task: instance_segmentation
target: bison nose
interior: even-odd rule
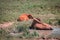
[[[20,21],[20,19],[17,19],[17,21]]]

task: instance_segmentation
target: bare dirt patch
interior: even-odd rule
[[[12,25],[13,25],[14,22],[5,22],[1,24],[0,23],[0,28],[8,28]]]

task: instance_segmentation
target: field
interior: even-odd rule
[[[18,17],[22,14],[24,13],[31,14],[34,16],[32,17],[40,18],[42,21],[43,22],[47,23],[54,26],[60,26],[60,0],[0,0],[0,24],[6,22],[14,22],[14,23],[11,27],[13,28],[9,28],[9,29],[8,33],[9,31],[12,32],[12,30],[15,31],[19,30],[19,27],[28,27],[30,26],[32,22],[30,21],[32,20],[21,22],[17,22]],[[14,28],[18,27],[18,29],[17,30]],[[26,32],[26,28],[22,31],[24,31],[25,30]],[[5,38],[2,36],[1,36],[1,38]],[[7,28],[6,32],[8,30]],[[2,32],[4,33],[4,31]],[[6,34],[2,34],[4,35]],[[2,40],[4,39],[0,39]],[[7,38],[6,40],[8,40]],[[28,31],[28,28],[27,29]],[[9,35],[9,37],[10,37],[10,36]]]
[[[59,20],[58,19],[60,20],[60,0],[32,0],[34,1],[30,0],[7,0],[3,1],[5,0],[0,0],[0,23],[8,21],[16,21],[20,14],[21,15],[23,13],[31,14],[35,17],[37,17],[44,21],[44,22],[53,21],[57,21],[55,19]]]

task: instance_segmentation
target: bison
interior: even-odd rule
[[[40,22],[42,21],[38,18],[34,18],[31,14],[23,14],[19,16],[18,21],[26,21],[30,19],[33,19],[33,21],[30,27],[30,29],[37,29],[48,30],[52,30],[52,26],[46,23]]]
[[[42,21],[38,18],[34,18],[36,19],[33,19],[33,21],[30,27],[30,29],[37,29],[40,30],[38,29],[43,30],[52,30],[52,26],[48,24],[41,22]]]

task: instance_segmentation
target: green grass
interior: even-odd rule
[[[52,25],[53,24],[53,25],[59,24],[60,25],[60,0],[0,0],[0,23],[3,23],[3,22],[14,21],[16,23],[12,26],[13,28],[11,30],[15,31],[18,30],[18,31],[24,31],[25,33],[24,33],[24,35],[23,35],[24,37],[31,37],[31,36],[36,36],[37,34],[34,34],[35,32],[31,34],[29,34],[29,33],[25,32],[27,30],[24,28],[29,27],[31,25],[31,21],[25,21],[25,22],[16,22],[20,14],[21,15],[22,13],[28,13],[28,14],[32,14],[34,17],[37,17],[40,18],[42,21],[51,24]],[[17,29],[15,29],[17,26],[20,26]],[[1,40],[3,40],[3,36],[2,37],[0,36],[0,38],[2,38]],[[13,39],[14,40],[13,36],[10,40],[12,40]],[[6,34],[3,34],[3,35],[6,35]],[[7,36],[4,36],[4,38]],[[6,40],[8,40],[7,37]],[[23,30],[21,28],[23,28]],[[5,33],[4,31],[3,33]],[[8,36],[10,38],[10,36]],[[30,36],[30,35],[32,35]],[[28,28],[27,29],[28,29]],[[0,31],[1,32],[1,31]],[[11,31],[12,32],[12,31]],[[26,33],[26,34],[25,34]],[[21,36],[22,37],[22,36]]]
[[[16,21],[20,14],[21,15],[22,13],[29,13],[29,14],[33,14],[34,17],[39,17],[40,15],[43,15],[43,14],[45,15],[45,14],[53,14],[58,16],[60,14],[60,9],[57,8],[57,7],[54,6],[60,6],[60,0],[0,0],[0,23],[2,23],[2,22],[6,22],[6,21]],[[43,17],[42,19],[44,19]],[[53,17],[55,17],[53,16]],[[39,16],[38,16],[39,15]],[[48,17],[49,17],[49,16]],[[46,19],[46,18],[45,18]],[[44,20],[43,21],[44,21]]]

